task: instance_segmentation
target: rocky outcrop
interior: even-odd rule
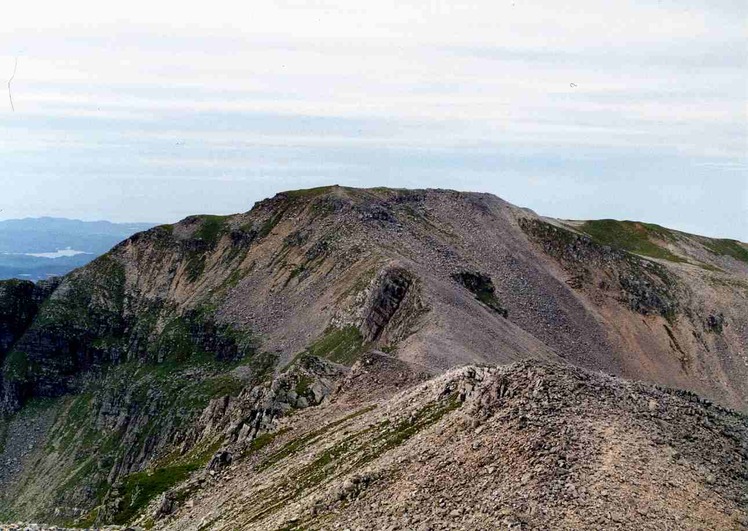
[[[218,530],[238,526],[261,530],[282,528],[327,529],[346,526],[353,529],[412,528],[500,529],[505,528],[580,529],[622,528],[693,529],[706,528],[739,529],[746,525],[748,476],[748,425],[744,416],[719,408],[690,394],[637,384],[566,366],[526,362],[504,367],[463,367],[389,397],[349,401],[344,397],[353,387],[334,398],[333,404],[351,404],[330,414],[320,424],[318,411],[306,410],[288,420],[267,445],[217,475],[209,487],[155,525],[160,529],[182,529],[195,522]],[[366,397],[366,387],[353,392],[355,397]]]
[[[34,367],[19,343],[27,334],[42,305],[50,296],[59,283],[59,279],[53,279],[35,284],[31,282],[15,280],[0,281],[0,369],[0,415],[19,408],[28,392],[28,378],[30,370]]]
[[[451,275],[452,279],[459,283],[475,295],[478,300],[505,318],[508,318],[508,310],[502,306],[495,293],[495,287],[490,277],[479,272],[461,271]]]
[[[722,333],[725,325],[725,318],[723,313],[719,313],[715,315],[713,314],[708,315],[706,321],[706,328],[711,332],[718,333]]]
[[[569,406],[534,380],[523,382],[538,389],[532,400],[501,381],[494,369],[474,369],[438,398],[386,405],[392,396],[454,366],[494,366],[524,359],[566,360],[584,367],[696,391],[730,406],[746,409],[748,374],[743,354],[747,343],[745,273],[733,255],[710,261],[709,240],[682,235],[661,242],[673,248],[647,257],[580,233],[573,224],[543,219],[489,195],[430,190],[412,191],[330,187],[285,193],[259,203],[249,212],[230,216],[196,216],[135,235],[89,265],[66,276],[59,285],[0,284],[0,406],[5,415],[0,426],[9,443],[0,457],[14,462],[0,473],[0,513],[41,521],[126,524],[144,517],[167,522],[251,461],[283,478],[286,466],[297,483],[276,485],[288,507],[314,490],[317,510],[357,502],[392,479],[363,469],[430,431],[444,415],[454,420],[485,379],[499,379],[485,399],[505,422],[531,425],[541,415],[551,416]],[[328,465],[343,455],[356,471],[327,485]],[[336,429],[361,416],[373,424],[345,436]],[[575,442],[559,428],[550,435],[564,447]],[[448,503],[445,517],[468,518]],[[534,466],[551,466],[543,460],[522,465],[532,477]],[[445,460],[442,465],[459,476],[462,468]],[[491,420],[471,410],[470,423]],[[370,413],[383,407],[406,415]],[[455,432],[455,442],[478,434]],[[433,444],[449,446],[451,439],[436,438]],[[261,496],[253,501],[261,509],[268,501]],[[329,493],[315,491],[322,480]]]
[[[572,276],[569,282],[571,286],[580,289],[597,285],[603,289],[619,287],[620,293],[620,300],[632,310],[644,315],[656,314],[672,320],[679,310],[676,280],[664,267],[655,262],[638,257],[623,250],[597,244],[591,237],[535,219],[523,219],[519,220],[521,228],[549,254],[558,260]]]
[[[404,269],[398,268],[391,268],[382,272],[374,285],[362,324],[362,332],[364,340],[368,342],[377,340],[400,307],[413,283],[412,275]]]
[[[25,332],[36,316],[42,303],[47,299],[59,283],[59,278],[46,281],[41,281],[36,284],[29,281],[19,280],[10,280],[0,281],[0,360],[7,354],[15,343]]]

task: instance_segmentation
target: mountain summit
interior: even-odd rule
[[[0,515],[80,525],[108,523],[192,529],[329,528],[329,522],[355,521],[370,529],[372,515],[406,527],[408,514],[423,522],[458,521],[469,528],[481,528],[476,522],[532,521],[541,526],[595,529],[611,512],[584,501],[602,483],[574,464],[605,457],[607,466],[643,466],[644,455],[663,468],[671,458],[683,465],[677,480],[708,492],[689,525],[745,521],[746,417],[722,407],[748,411],[748,246],[738,241],[706,238],[640,222],[559,220],[542,217],[491,195],[440,190],[353,189],[335,186],[282,193],[234,216],[196,216],[136,234],[90,264],[58,280],[36,285],[19,281],[0,282],[0,407],[5,414],[0,472]],[[394,475],[394,459],[424,459],[424,437],[436,444],[432,458],[456,469],[453,478],[498,468],[504,484],[519,484],[528,497],[518,511],[500,487],[493,502],[483,497],[498,476],[486,475],[482,489],[463,488],[464,507],[438,489],[423,488],[428,513],[398,502],[387,510],[381,491],[404,497],[414,483],[434,484],[426,465],[409,480]],[[625,512],[646,486],[602,496],[604,508],[623,503],[619,517],[646,520],[646,513]],[[488,418],[502,418],[512,426],[506,447],[478,435]],[[690,508],[685,497],[666,511],[666,498],[650,504],[662,523],[676,523]],[[634,426],[643,454],[629,453],[624,440],[604,436]],[[676,423],[690,424],[694,418],[715,430],[694,429],[692,442],[682,443]],[[536,492],[546,475],[559,492],[544,502]],[[475,445],[493,449],[467,466],[461,456]],[[724,455],[712,463],[698,453],[712,443],[723,446]],[[582,404],[591,407],[563,432],[561,422]],[[681,391],[672,391],[601,376],[598,371]],[[550,450],[541,442],[544,423],[556,442]],[[501,428],[491,419],[485,433],[499,435]],[[235,497],[247,483],[246,504]],[[225,504],[225,513],[210,511],[213,503]],[[692,392],[719,404],[710,406]]]

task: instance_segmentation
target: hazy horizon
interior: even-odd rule
[[[126,225],[131,224],[135,225],[146,224],[158,225],[163,224],[170,224],[178,222],[188,216],[205,214],[212,215],[226,215],[239,214],[251,209],[251,207],[245,211],[229,212],[195,212],[178,219],[162,220],[130,220],[132,219],[115,220],[96,218],[87,219],[83,218],[73,218],[61,216],[49,216],[45,215],[37,216],[27,216],[23,218],[9,218],[3,217],[0,213],[0,225],[4,222],[11,221],[38,220],[46,218],[57,220],[74,221],[78,221],[86,223],[94,223],[101,222],[119,225]],[[662,225],[672,229],[679,230],[693,234],[717,238],[736,239],[748,243],[748,239],[744,239],[737,237],[733,237],[716,234],[708,234],[690,231],[672,226]],[[614,218],[596,218],[560,217],[557,219],[562,219],[572,221],[580,221],[592,219],[617,219],[621,221],[630,221],[654,223],[652,220],[644,219]],[[542,216],[555,217],[543,212],[539,212],[532,209],[538,214]],[[520,207],[531,208],[524,205],[515,205]],[[280,190],[276,193],[280,193],[289,190]],[[469,192],[466,189],[461,192]],[[257,201],[259,201],[266,198],[262,198]]]
[[[257,201],[281,191],[331,184],[364,187],[446,188],[490,193],[543,215],[575,219],[615,218],[646,221],[693,233],[748,241],[748,184],[746,106],[748,70],[744,27],[748,6],[738,1],[669,0],[609,5],[591,1],[545,2],[290,2],[251,7],[218,0],[205,7],[172,2],[135,1],[111,6],[85,0],[64,3],[18,4],[0,23],[0,77],[12,82],[0,108],[1,219],[46,216],[133,222],[173,222],[192,214],[245,212]]]

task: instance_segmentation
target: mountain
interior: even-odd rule
[[[59,218],[42,217],[0,221],[0,279],[15,278],[22,278],[35,281],[65,274],[76,268],[86,264],[132,234],[151,228],[154,224],[142,223],[127,223],[117,224],[106,221],[97,221],[89,222]]]
[[[55,282],[10,281],[0,284],[1,433],[0,520],[22,519],[82,526],[105,523],[179,529],[310,529],[354,522],[354,528],[494,528],[499,525],[591,529],[641,522],[654,528],[743,527],[748,509],[748,360],[748,246],[738,241],[706,238],[640,222],[556,220],[542,217],[490,195],[439,190],[350,189],[336,186],[282,193],[256,204],[250,212],[229,216],[195,216],[133,235],[96,260]]]

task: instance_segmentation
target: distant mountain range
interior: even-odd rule
[[[35,281],[66,273],[89,262],[107,251],[118,242],[137,232],[149,229],[155,225],[151,223],[112,223],[108,221],[85,221],[60,218],[42,217],[0,221],[0,279],[17,278],[27,279]]]

